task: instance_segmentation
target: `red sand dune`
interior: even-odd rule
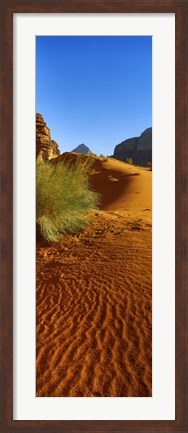
[[[101,208],[94,216],[92,224],[78,235],[67,235],[59,244],[49,245],[40,239],[37,240],[37,343],[37,396],[97,396],[146,397],[152,395],[152,276],[151,249],[152,245],[151,234],[151,201],[152,173],[146,169],[133,166],[111,159],[105,161],[101,159],[93,164],[95,172],[91,177],[92,188],[101,194]],[[75,154],[64,154],[63,158],[76,158]]]

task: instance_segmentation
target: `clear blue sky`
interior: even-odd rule
[[[82,143],[86,144],[95,154],[113,155],[115,145],[130,137],[139,136],[144,129],[152,126],[152,37],[148,36],[36,36],[36,111],[42,114],[44,119],[51,131],[51,136],[59,145],[61,153],[71,150]]]

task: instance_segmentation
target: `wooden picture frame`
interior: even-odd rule
[[[188,156],[187,141],[187,116],[188,104],[186,96],[188,82],[187,77],[187,69],[188,5],[188,0],[181,1],[175,0],[150,1],[140,0],[79,0],[60,1],[26,0],[2,0],[0,8],[1,66],[1,121],[0,125],[1,135],[1,165],[0,169],[2,190],[1,191],[1,241],[2,245],[1,264],[1,345],[2,349],[1,364],[1,408],[0,431],[9,433],[44,432],[156,432],[182,432],[188,430],[187,393],[187,372],[186,359],[187,337],[186,333],[187,327],[186,283],[187,273],[187,230],[188,226],[187,165]],[[176,37],[175,45],[176,53],[176,87],[175,91],[176,99],[176,113],[175,117],[176,127],[176,231],[175,235],[176,243],[176,372],[175,380],[176,384],[176,416],[174,421],[109,421],[18,421],[13,421],[13,13],[62,13],[64,12],[77,13],[175,13]]]

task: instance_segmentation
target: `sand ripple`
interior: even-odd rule
[[[151,348],[152,322],[151,271],[151,225],[143,219],[132,219],[130,223],[127,215],[110,212],[100,212],[95,217],[92,225],[78,236],[67,236],[62,243],[54,246],[48,246],[39,242],[37,249],[37,396],[83,396],[87,397],[96,396],[152,396],[152,352]]]

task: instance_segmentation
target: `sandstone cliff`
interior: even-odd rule
[[[36,116],[36,156],[37,160],[43,159],[46,160],[51,159],[60,154],[59,147],[57,143],[53,140],[51,140],[51,137],[50,130],[47,126],[41,114],[37,113]]]

